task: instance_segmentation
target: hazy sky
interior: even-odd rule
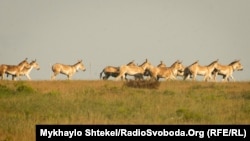
[[[250,80],[250,54],[250,0],[69,0],[0,0],[0,64],[11,64],[15,65],[27,57],[30,61],[36,58],[41,68],[39,71],[33,69],[30,75],[33,80],[49,80],[52,73],[51,69],[51,65],[55,63],[74,64],[79,60],[82,59],[87,70],[84,72],[77,72],[72,79],[90,80],[88,79],[99,79],[99,74],[105,66],[111,65],[116,66],[122,65],[134,60],[138,64],[143,63],[146,58],[155,66],[159,64],[161,60],[169,66],[178,59],[183,61],[184,66],[191,65],[194,61],[199,60],[200,65],[207,65],[218,58],[221,64],[228,64],[236,59],[240,59],[244,67],[243,71],[234,72],[234,77],[239,81]],[[66,79],[65,75],[58,75],[56,79]]]

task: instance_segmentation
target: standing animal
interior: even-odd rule
[[[67,76],[68,80],[71,80],[73,75],[79,70],[86,71],[86,69],[83,63],[82,64],[82,60],[81,60],[76,63],[72,65],[67,65],[59,63],[56,63],[52,65],[53,76],[52,74],[51,79],[54,80],[57,75],[61,73],[62,74]]]

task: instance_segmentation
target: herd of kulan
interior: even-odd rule
[[[150,80],[154,80],[159,81],[161,78],[167,80],[174,80],[181,76],[183,80],[191,79],[192,80],[196,80],[197,75],[205,77],[202,79],[205,81],[216,81],[216,77],[219,75],[222,76],[222,81],[230,81],[230,79],[234,81],[233,72],[235,71],[239,71],[243,70],[243,66],[240,62],[240,60],[235,60],[230,63],[231,64],[225,65],[220,64],[218,59],[205,66],[201,66],[198,61],[198,60],[190,65],[185,67],[182,62],[178,60],[174,62],[171,66],[166,66],[163,61],[160,61],[160,64],[156,66],[152,65],[147,58],[141,65],[137,65],[132,61],[127,64],[116,67],[114,66],[107,66],[101,71],[100,75],[100,79],[106,80],[110,77],[114,77],[116,81],[117,80],[128,80],[125,76],[133,76],[135,80],[144,80],[142,79]],[[33,60],[29,63],[27,58],[26,58],[18,64],[14,65],[1,64],[0,68],[0,72],[1,80],[5,80],[4,79],[5,74],[8,77],[10,74],[12,76],[12,80],[21,80],[19,76],[26,76],[31,81],[30,74],[31,70],[34,68],[38,70],[40,69],[40,67],[36,60]],[[59,63],[53,64],[51,68],[53,73],[50,80],[55,80],[55,78],[58,74],[62,74],[66,75],[69,80],[73,78],[71,77],[79,70],[85,71],[86,69],[82,61],[83,60],[78,60],[75,64],[71,65],[67,65]]]

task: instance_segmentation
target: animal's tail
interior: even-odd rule
[[[54,79],[53,72],[53,66],[50,62],[50,66],[51,70],[50,73],[51,71],[50,75],[50,79],[53,80]]]
[[[185,80],[189,78],[190,77],[192,76],[190,75],[191,73],[189,69],[187,68],[185,68],[183,74],[183,80]]]
[[[100,74],[100,79],[102,79],[102,73],[104,72],[103,70]]]

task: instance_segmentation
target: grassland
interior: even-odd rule
[[[0,81],[0,141],[30,141],[35,140],[35,125],[38,124],[250,124],[250,82],[234,82],[226,83],[179,81],[168,81],[160,82],[157,87],[135,88],[123,82],[118,81],[80,80],[75,80],[71,81]]]

